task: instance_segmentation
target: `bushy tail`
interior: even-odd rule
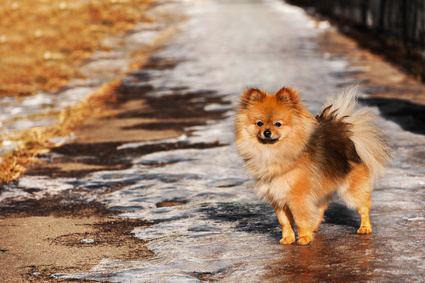
[[[336,96],[329,98],[323,107],[321,116],[328,113],[336,119],[340,119],[346,123],[351,124],[351,134],[350,138],[354,143],[357,153],[368,168],[371,174],[372,179],[375,180],[383,176],[385,167],[391,160],[392,157],[389,145],[385,136],[375,124],[376,116],[372,113],[370,108],[366,107],[358,107],[357,103],[358,93],[357,87],[353,87],[345,90]]]

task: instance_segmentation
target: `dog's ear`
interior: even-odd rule
[[[250,88],[245,91],[244,92],[241,97],[240,105],[245,108],[249,105],[256,102],[261,102],[267,95],[266,93],[258,89],[254,88]]]
[[[302,107],[301,103],[301,99],[299,98],[300,94],[298,90],[291,88],[287,87],[283,87],[275,93],[276,99],[278,101],[288,104],[294,109],[298,111],[300,111]]]
[[[290,103],[295,105],[300,103],[299,95],[300,95],[298,91],[292,88],[284,87],[283,87],[275,93],[276,97],[277,100],[283,102]]]

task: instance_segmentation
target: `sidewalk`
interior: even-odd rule
[[[424,256],[424,198],[425,174],[424,154],[425,136],[404,130],[392,120],[380,119],[379,124],[392,139],[396,158],[385,179],[375,187],[371,217],[375,233],[361,237],[355,233],[360,223],[358,215],[337,202],[326,211],[325,220],[311,246],[279,245],[280,228],[271,207],[257,199],[253,190],[252,179],[243,166],[234,146],[233,109],[242,90],[251,85],[271,92],[285,85],[298,87],[312,112],[317,113],[328,94],[336,93],[342,85],[361,83],[365,103],[373,103],[372,98],[400,98],[422,103],[424,86],[411,80],[377,57],[356,48],[353,42],[337,34],[335,30],[305,15],[302,10],[277,1],[230,1],[210,1],[192,6],[187,12],[191,17],[180,26],[180,32],[152,57],[145,68],[126,77],[119,91],[122,98],[115,107],[112,116],[90,119],[83,124],[75,142],[64,145],[41,157],[44,163],[35,166],[16,183],[9,184],[1,195],[2,205],[9,205],[7,212],[15,210],[29,211],[31,206],[19,208],[14,200],[33,200],[32,205],[39,203],[38,199],[60,198],[60,205],[102,203],[109,211],[93,210],[102,218],[94,221],[108,222],[109,212],[122,221],[141,221],[133,224],[135,238],[146,241],[144,253],[121,256],[104,253],[102,258],[80,270],[69,268],[55,269],[56,262],[33,263],[42,271],[29,271],[31,279],[52,274],[56,280],[76,279],[121,282],[195,282],[220,280],[228,282],[301,281],[378,281],[417,282],[425,279]],[[101,245],[81,245],[81,240],[87,239],[86,228],[95,226],[86,226],[66,234],[82,249],[93,248],[93,254]],[[42,243],[55,247],[63,247],[60,236],[51,234]],[[121,254],[126,253],[131,246],[123,244]],[[4,256],[14,251],[0,247]],[[76,259],[75,265],[81,267],[83,260]],[[404,97],[396,95],[403,90]]]

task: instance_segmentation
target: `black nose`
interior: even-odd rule
[[[267,129],[268,130],[265,130],[263,134],[266,138],[270,138],[272,133],[271,132],[271,131]]]

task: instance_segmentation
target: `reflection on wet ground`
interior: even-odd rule
[[[360,237],[347,243],[342,238],[325,239],[325,237],[318,235],[315,240],[315,244],[308,248],[301,248],[294,246],[288,246],[284,254],[282,252],[282,258],[267,266],[268,273],[264,279],[273,281],[274,278],[279,278],[283,281],[294,282],[368,282],[373,281],[374,277],[372,272],[374,268],[372,262],[375,257],[374,248],[371,241],[368,236]]]

